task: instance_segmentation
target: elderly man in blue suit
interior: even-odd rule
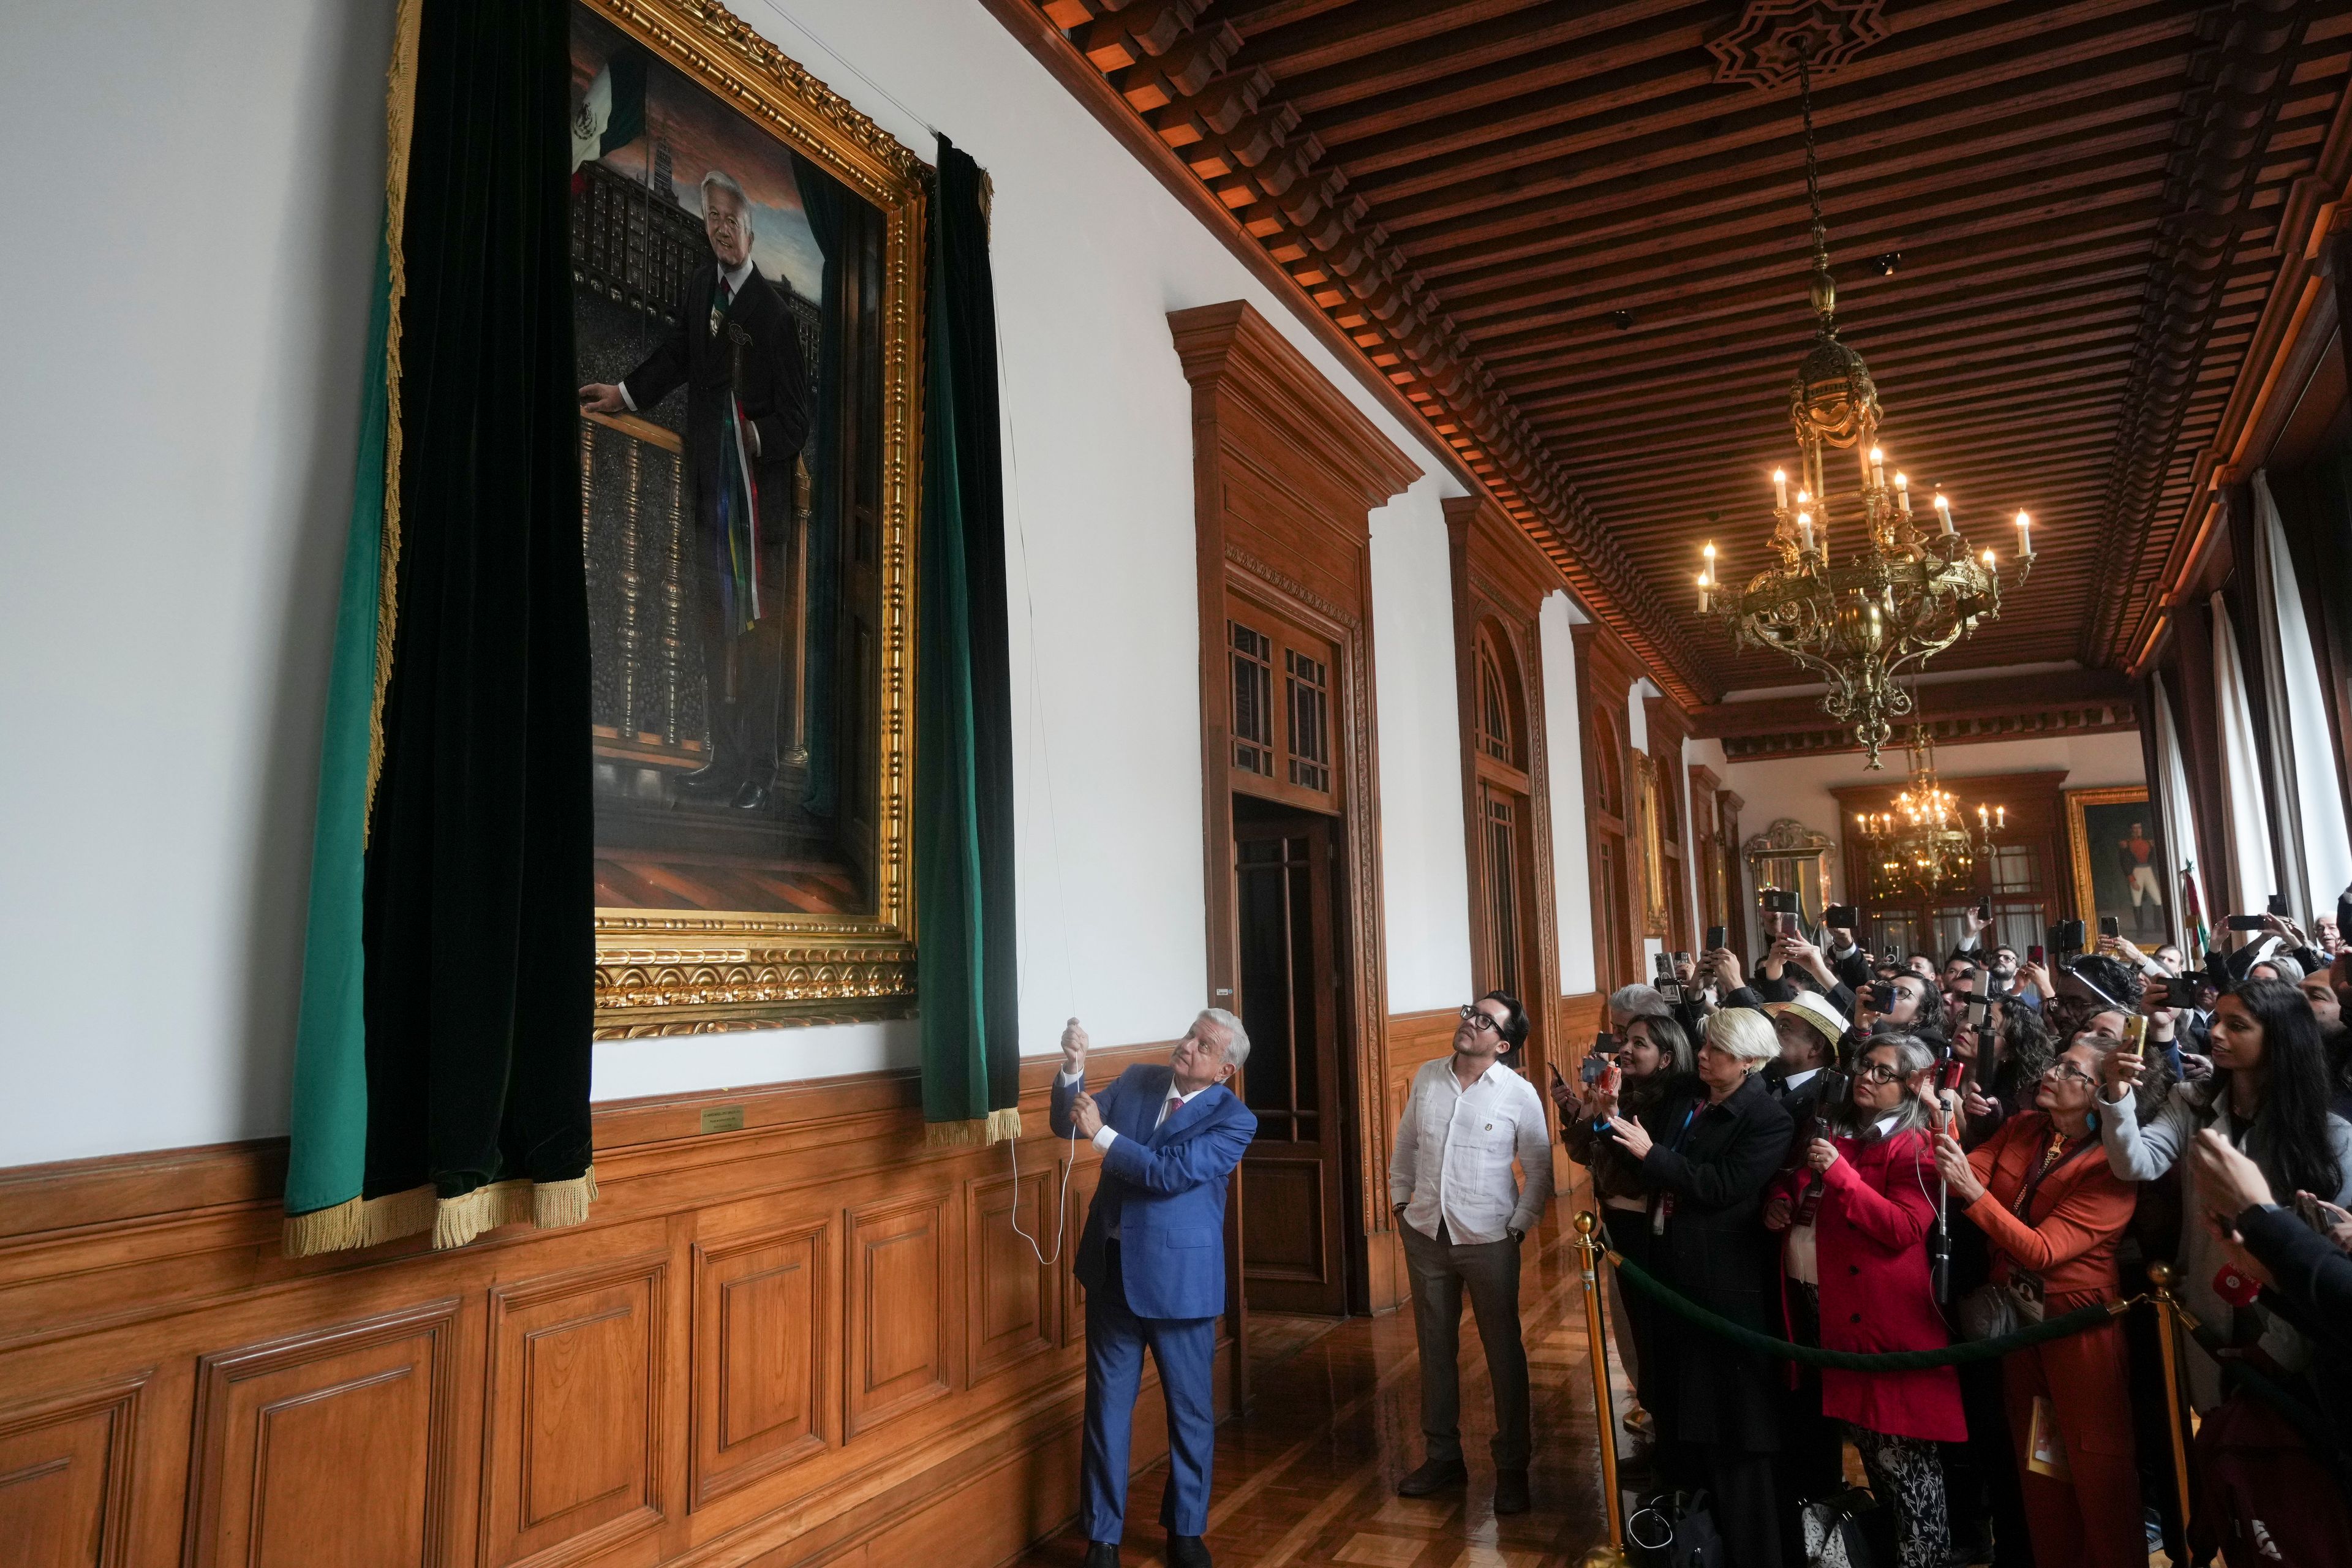
[[[1171,1473],[1161,1510],[1168,1568],[1211,1568],[1204,1542],[1213,1463],[1213,1359],[1216,1321],[1226,1306],[1223,1231],[1229,1180],[1254,1136],[1257,1121],[1226,1085],[1248,1057],[1249,1040],[1238,1018],[1219,1008],[1202,1012],[1164,1066],[1132,1066],[1097,1094],[1084,1088],[1087,1035],[1074,1017],[1063,1035],[1064,1070],[1055,1078],[1051,1121],[1055,1135],[1083,1134],[1103,1152],[1103,1167],[1075,1267],[1087,1300],[1087,1373],[1081,1512],[1090,1540],[1085,1568],[1118,1568],[1129,1477],[1131,1419],[1147,1344],[1159,1368],[1170,1427]]]

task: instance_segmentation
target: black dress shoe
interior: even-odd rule
[[[1199,1536],[1170,1535],[1164,1560],[1168,1568],[1213,1568],[1211,1555],[1202,1538]]]
[[[1410,1498],[1429,1496],[1466,1482],[1467,1471],[1465,1463],[1459,1458],[1452,1460],[1430,1459],[1401,1479],[1397,1488],[1399,1495]]]
[[[715,761],[676,779],[676,787],[680,794],[701,796],[724,795],[735,790],[740,783],[740,776],[735,770]]]
[[[1528,1470],[1523,1468],[1498,1470],[1493,1507],[1497,1517],[1527,1513],[1531,1509],[1531,1501]]]
[[[730,802],[734,809],[749,813],[764,812],[771,806],[772,793],[768,785],[755,782],[744,782]]]
[[[1117,1542],[1089,1542],[1082,1568],[1119,1568],[1119,1546]]]

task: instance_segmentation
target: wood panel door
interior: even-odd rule
[[[1252,1051],[1243,1076],[1244,1098],[1258,1119],[1258,1131],[1243,1165],[1250,1216],[1242,1239],[1245,1300],[1252,1309],[1341,1315],[1347,1311],[1347,1237],[1343,1227],[1346,1157],[1339,1046],[1342,994],[1333,942],[1332,819],[1310,812],[1277,811],[1237,798],[1234,868],[1240,983],[1234,1007],[1251,1038]]]

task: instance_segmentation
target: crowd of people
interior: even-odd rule
[[[1824,1533],[1869,1525],[1901,1568],[2121,1568],[2164,1544],[2176,1561],[2352,1564],[2352,955],[2329,921],[2309,938],[2283,915],[2195,967],[2170,943],[2145,952],[2113,933],[2076,954],[2000,946],[1979,909],[1951,955],[1869,953],[1843,925],[1811,942],[1782,919],[1753,973],[1727,948],[1675,958],[1673,976],[1608,996],[1608,1028],[1573,1077],[1551,1076],[1568,1155],[1587,1171],[1610,1248],[1683,1303],[1616,1283],[1612,1338],[1638,1398],[1624,1420],[1627,1473],[1656,1503],[1654,1526],[1705,1513],[1731,1568],[1793,1568],[1817,1560]],[[1508,1066],[1528,1026],[1517,1001],[1497,993],[1465,1007],[1452,1056],[1417,1076],[1391,1165],[1421,1335],[1426,1461],[1399,1489],[1429,1496],[1463,1481],[1454,1338],[1468,1291],[1497,1400],[1496,1511],[1527,1508],[1528,1379],[1517,1318],[1517,1244],[1551,1194],[1549,1162],[1527,1148],[1542,1107]],[[2198,1416],[2188,1539],[2174,1475],[2168,1373],[2152,1313],[2119,1308],[2147,1291],[2156,1264],[2195,1329],[2181,1396]],[[1803,1346],[1854,1352],[1940,1352],[1972,1342],[2031,1340],[1885,1367],[1813,1366],[1749,1348],[1705,1317]],[[1846,1484],[1848,1444],[1868,1481],[1866,1498]]]

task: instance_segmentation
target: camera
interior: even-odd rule
[[[1858,906],[1850,905],[1833,905],[1828,907],[1823,913],[1822,921],[1823,926],[1851,931],[1857,929],[1860,923]]]
[[[2101,915],[2099,919],[2099,931],[2102,938],[2120,938],[2119,918],[2112,915]]]
[[[1713,925],[1706,928],[1705,947],[1709,952],[1714,952],[1724,948],[1727,944],[1727,927],[1720,925]]]

